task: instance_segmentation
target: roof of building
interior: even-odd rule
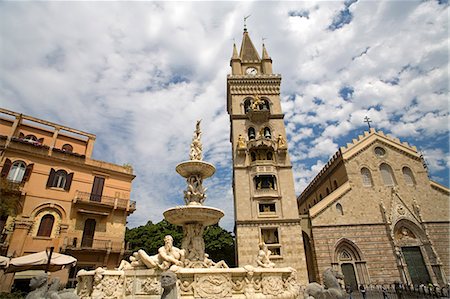
[[[347,145],[339,148],[339,149],[331,158],[327,163],[314,178],[311,182],[297,198],[298,202],[304,201],[321,181],[321,178],[339,164],[340,161],[346,161],[355,157],[377,141],[385,144],[388,146],[394,147],[399,150],[413,158],[418,160],[422,160],[422,155],[418,152],[416,147],[408,144],[407,142],[401,142],[398,138],[385,134],[381,131],[377,131],[372,128],[368,131],[365,131],[363,135],[359,135],[357,139],[353,139],[351,143],[347,143]]]
[[[244,62],[260,62],[260,58],[258,53],[250,38],[250,37],[247,31],[245,30],[243,34],[242,42],[241,44],[240,55],[239,55],[243,63]]]

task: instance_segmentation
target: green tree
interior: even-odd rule
[[[174,240],[174,246],[181,247],[181,243],[183,235],[182,227],[173,225],[164,220],[154,225],[150,220],[146,225],[126,230],[125,239],[129,246],[131,252],[143,249],[150,255],[157,253],[158,248],[164,245],[164,236],[171,235]],[[235,266],[235,255],[234,236],[229,232],[223,229],[217,225],[213,225],[206,228],[203,236],[205,241],[205,250],[213,261],[223,260],[230,266]]]

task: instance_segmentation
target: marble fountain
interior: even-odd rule
[[[298,298],[302,292],[296,278],[296,271],[292,268],[276,268],[269,258],[270,252],[265,244],[261,242],[259,252],[255,252],[255,264],[237,268],[229,268],[224,261],[212,261],[206,252],[203,237],[204,228],[217,223],[225,214],[219,209],[203,205],[206,198],[206,190],[203,186],[203,180],[214,175],[215,167],[210,163],[203,161],[200,124],[198,120],[189,153],[190,160],[178,164],[176,168],[177,173],[186,178],[187,188],[184,192],[185,205],[173,207],[163,213],[164,217],[168,222],[183,227],[183,237],[181,248],[174,248],[172,236],[164,237],[165,245],[155,254],[150,256],[143,249],[133,253],[129,261],[122,261],[118,268],[114,270],[100,268],[90,271],[80,270],[77,275],[77,293],[80,298],[106,299],[139,298],[157,299],[162,298],[175,298],[186,299],[209,298],[213,299],[232,298]],[[174,290],[168,296],[166,286],[162,283],[161,274],[168,273],[174,276]]]

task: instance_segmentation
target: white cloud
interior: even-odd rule
[[[117,163],[133,163],[137,176],[133,184],[133,199],[137,199],[138,209],[128,220],[132,226],[161,219],[163,210],[176,204],[182,204],[184,181],[174,171],[176,164],[186,159],[195,121],[202,118],[204,134],[203,139],[206,157],[218,167],[217,178],[210,178],[208,204],[224,209],[227,214],[223,222],[228,229],[232,229],[231,150],[229,139],[229,118],[226,112],[226,78],[234,37],[239,46],[242,33],[242,17],[251,14],[247,22],[251,37],[256,47],[261,50],[261,38],[267,38],[265,44],[273,60],[274,71],[283,75],[281,95],[298,195],[330,156],[344,143],[356,137],[365,126],[363,120],[366,115],[372,120],[373,127],[413,141],[418,147],[425,148],[432,143],[437,154],[448,155],[448,5],[439,5],[437,1],[358,1],[350,6],[351,22],[334,31],[328,29],[334,18],[344,7],[344,1],[320,2],[314,1],[246,2],[4,2],[0,4],[0,95],[2,107],[97,134],[95,157]],[[433,174],[448,179],[448,161],[429,158]],[[353,94],[346,100],[338,92],[344,87],[353,88]],[[307,13],[307,17],[296,16],[294,12]]]

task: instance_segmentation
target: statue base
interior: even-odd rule
[[[291,268],[256,268],[251,266],[236,268],[181,268],[176,271],[178,292],[179,299],[196,299],[201,298],[218,299],[233,298],[248,299],[295,299],[304,293],[296,280],[295,270]],[[100,268],[92,271],[79,271],[78,276],[77,294],[82,298],[90,299],[101,298],[113,298],[122,299],[135,298],[160,299],[163,292],[161,285],[161,272],[149,269],[117,270],[104,270]]]

